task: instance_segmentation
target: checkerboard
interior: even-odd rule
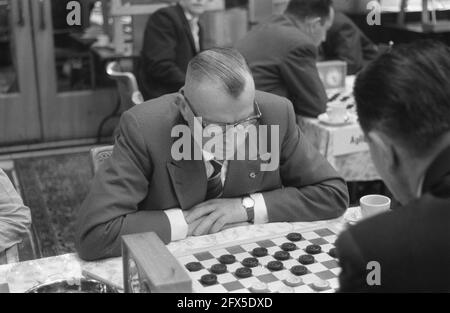
[[[253,240],[215,247],[181,256],[176,256],[180,264],[184,266],[191,262],[199,262],[204,267],[198,272],[188,272],[193,281],[193,292],[208,293],[242,293],[251,292],[251,287],[258,282],[267,284],[269,292],[281,292],[286,285],[283,280],[291,274],[290,269],[297,265],[302,265],[297,259],[302,255],[307,254],[305,248],[309,245],[319,245],[322,249],[321,253],[314,255],[315,263],[308,265],[304,265],[308,270],[307,274],[301,276],[303,283],[299,286],[293,288],[296,293],[316,292],[312,287],[314,282],[318,280],[325,280],[329,282],[329,288],[319,292],[334,292],[339,288],[338,277],[340,270],[337,260],[327,253],[334,247],[334,243],[337,237],[337,232],[329,228],[321,227],[317,228],[294,230],[288,233],[270,237],[251,239]],[[303,240],[295,242],[297,249],[289,252],[291,256],[287,261],[281,261],[285,267],[279,271],[270,271],[266,265],[271,261],[275,261],[274,253],[282,250],[280,246],[284,243],[291,242],[286,236],[291,232],[301,233]],[[211,266],[219,263],[219,257],[228,254],[234,255],[236,259],[235,263],[227,265],[227,273],[217,275],[217,283],[211,286],[203,285],[200,280],[203,275],[210,274]],[[252,269],[252,276],[244,279],[235,276],[235,271],[241,267],[245,267],[240,263],[246,258],[253,257],[252,250],[258,247],[265,247],[268,251],[268,255],[258,258],[260,265]]]

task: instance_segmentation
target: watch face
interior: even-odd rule
[[[254,206],[254,200],[252,198],[248,197],[247,197],[243,199],[243,206],[246,208],[250,208]]]

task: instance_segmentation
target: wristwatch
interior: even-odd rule
[[[254,221],[254,211],[255,201],[249,196],[247,196],[242,198],[242,205],[246,211],[247,213],[248,220],[246,221],[253,223]]]

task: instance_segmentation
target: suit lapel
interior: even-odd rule
[[[194,39],[192,33],[190,25],[186,17],[184,10],[179,3],[178,5],[177,3],[178,12],[182,22],[184,31],[188,37],[190,44],[191,44],[191,48],[195,56],[196,52],[197,53]]]
[[[195,160],[194,155],[194,143],[191,138],[191,148],[192,154],[189,160],[174,160],[168,161],[166,165],[168,170],[172,185],[181,208],[181,209],[186,210],[199,203],[203,202],[206,197],[207,185],[207,181],[205,165],[203,160]],[[177,125],[187,125],[180,113]],[[173,138],[173,143],[181,138]]]
[[[169,172],[173,187],[182,210],[186,210],[199,203],[203,202],[206,196],[207,186],[207,180],[205,166],[203,160],[198,161],[184,160],[179,161],[172,161],[167,163],[167,168]]]
[[[422,192],[425,193],[430,192],[436,195],[443,196],[448,196],[450,191],[450,146],[437,157],[428,169],[424,180]]]
[[[200,50],[199,52],[204,50],[203,41],[202,39],[204,35],[204,26],[201,24],[203,23],[199,21],[199,42]]]

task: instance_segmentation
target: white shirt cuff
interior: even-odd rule
[[[170,209],[164,211],[167,216],[168,217],[171,229],[171,241],[175,241],[183,239],[187,237],[188,231],[188,225],[184,217],[183,213],[181,209]]]
[[[266,204],[263,195],[260,193],[256,193],[249,196],[255,201],[254,212],[254,224],[263,224],[268,223],[268,214]]]

